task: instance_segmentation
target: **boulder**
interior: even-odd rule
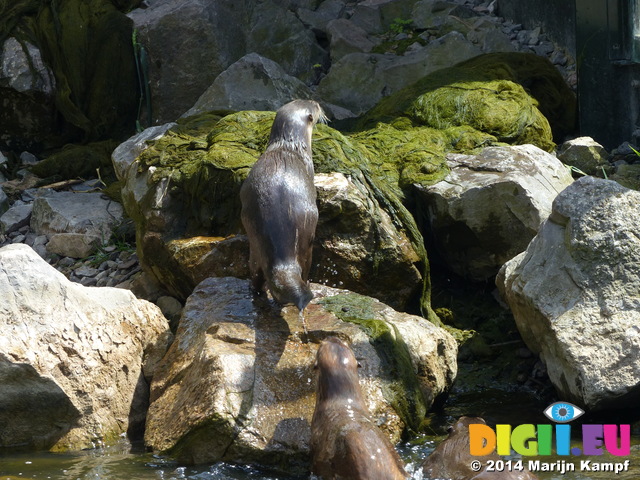
[[[456,374],[457,343],[448,333],[422,318],[396,312],[380,302],[345,291],[312,285],[316,297],[304,312],[309,334],[304,333],[297,310],[287,307],[281,311],[261,298],[253,299],[249,282],[233,278],[209,278],[199,285],[186,303],[174,342],[159,366],[153,380],[150,406],[144,442],[152,449],[175,456],[181,461],[191,463],[209,463],[221,460],[245,463],[258,463],[289,472],[308,471],[310,424],[315,402],[314,360],[319,341],[330,335],[337,335],[350,342],[361,365],[360,381],[371,415],[391,440],[397,441],[404,428],[417,430],[434,399],[448,390]]]
[[[113,228],[122,221],[123,210],[120,204],[105,197],[99,193],[54,192],[48,195],[36,198],[33,204],[33,211],[31,219],[31,227],[37,235],[47,235],[51,238],[55,235],[71,235],[75,237],[73,243],[69,243],[68,250],[64,237],[55,241],[56,250],[51,252],[64,256],[74,257],[81,253],[90,253],[98,246],[107,243],[111,237]],[[78,240],[78,236],[87,237],[82,240]],[[75,248],[84,244],[84,248]]]
[[[0,424],[0,449],[26,449],[79,450],[115,442],[123,433],[141,433],[148,405],[149,383],[158,362],[166,350],[171,337],[167,323],[156,306],[138,299],[129,291],[111,288],[87,288],[71,282],[43,260],[28,245],[16,244],[0,248],[0,326],[3,333],[0,337]]]
[[[305,26],[301,20],[291,11],[272,2],[256,2],[251,15],[247,30],[247,37],[246,52],[255,52],[278,63],[288,74],[299,78],[305,81],[313,77],[314,65],[328,65],[329,61],[328,54],[319,44],[313,32]]]
[[[590,175],[602,175],[602,171],[609,170],[610,165],[608,161],[609,155],[602,145],[598,144],[592,137],[580,137],[564,142],[561,146],[558,152],[558,158],[565,164],[576,169],[580,172]]]
[[[365,0],[356,3],[351,19],[356,25],[370,33],[375,34],[384,33],[391,26],[393,22],[399,19],[406,20],[411,17],[412,9],[415,0]]]
[[[5,40],[0,56],[0,86],[11,88],[21,93],[28,92],[39,92],[50,96],[53,92],[55,80],[51,71],[44,63],[39,49],[34,45],[29,42],[19,42],[15,37],[10,37]]]
[[[347,54],[357,52],[370,52],[375,45],[368,37],[366,31],[359,27],[349,20],[341,18],[330,21],[326,27],[327,32],[330,42],[330,52],[332,62],[335,62]]]
[[[146,63],[149,73],[152,123],[156,124],[173,121],[194,104],[199,97],[226,68],[245,54],[248,8],[248,0],[225,0],[212,2],[203,0],[186,0],[177,4],[171,0],[161,0],[150,3],[147,8],[133,10],[128,15],[133,21],[137,33],[137,42],[143,47],[148,58]]]
[[[265,147],[273,119],[273,112],[246,111],[222,117],[210,114],[188,118],[143,152],[128,169],[122,194],[125,210],[136,223],[138,252],[143,268],[154,275],[170,294],[181,300],[186,299],[199,282],[211,275],[248,277],[248,248],[246,239],[241,233],[239,191],[242,180]],[[432,320],[426,287],[428,263],[421,236],[413,219],[400,201],[397,192],[368,170],[369,155],[362,146],[325,125],[318,125],[313,148],[319,190],[325,189],[320,195],[320,226],[317,231],[311,278],[352,289],[360,293],[376,296],[398,309],[416,308],[419,302]],[[323,180],[322,174],[332,174],[341,173],[335,182]]]
[[[640,397],[640,365],[637,361],[640,350],[640,220],[637,214],[640,193],[627,189],[612,181],[583,176],[564,190],[555,200],[551,214],[525,252],[505,264],[496,281],[502,295],[510,307],[522,337],[530,349],[539,355],[546,365],[549,377],[560,398],[590,409],[635,407]]]
[[[309,88],[300,80],[287,74],[282,67],[273,61],[254,53],[250,53],[238,60],[218,76],[213,83],[200,97],[195,104],[182,117],[186,117],[214,110],[228,110],[232,111],[247,110],[276,110],[293,99],[306,99],[311,98],[312,94]]]
[[[148,142],[161,138],[168,130],[177,124],[172,122],[165,124],[147,128],[141,132],[133,136],[116,147],[111,154],[111,158],[115,173],[119,180],[125,180],[127,171],[131,165],[140,154],[143,151],[149,146]]]
[[[459,275],[478,281],[483,281],[493,277],[504,263],[525,250],[527,246],[551,211],[552,202],[559,193],[572,182],[569,170],[555,157],[532,145],[486,148],[476,155],[448,154],[447,161],[450,172],[441,182],[428,186],[416,184],[420,200],[419,210],[425,212],[430,240],[449,268]]]
[[[8,234],[23,227],[24,226],[29,224],[31,217],[33,204],[16,203],[0,216],[0,233]]]
[[[310,5],[306,7],[299,8],[297,11],[297,16],[303,23],[303,24],[308,26],[315,32],[326,33],[327,24],[331,21],[336,19],[343,18],[345,11],[345,0],[323,0],[315,9]]]
[[[320,98],[348,109],[359,115],[370,109],[384,97],[396,92],[402,88],[412,84],[426,75],[437,70],[479,55],[481,51],[459,33],[451,32],[421,49],[402,56],[366,53],[351,53],[344,56],[332,65],[326,77],[321,80],[317,91]]]

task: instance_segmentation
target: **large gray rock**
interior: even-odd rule
[[[640,217],[638,213],[640,193],[623,187],[612,181],[585,177],[578,180],[560,194],[553,203],[553,211],[525,252],[505,264],[496,282],[504,298],[510,306],[521,334],[530,349],[539,354],[546,365],[549,376],[560,397],[591,409],[628,406],[636,408],[640,391],[640,363],[636,360],[640,354]]]
[[[321,99],[348,109],[359,115],[369,110],[383,98],[418,80],[430,73],[476,56],[483,52],[458,32],[452,32],[420,49],[402,56],[384,54],[356,53],[347,54],[334,64],[325,78],[320,82],[317,92]]]
[[[11,37],[6,39],[0,53],[0,86],[7,87],[22,93],[31,91],[43,93],[48,95],[52,94],[55,82],[52,72],[47,67],[44,63],[39,48],[28,42],[21,43],[15,38]]]
[[[188,299],[173,344],[154,375],[145,439],[148,447],[177,456],[182,461],[200,463],[222,460],[261,463],[289,471],[307,470],[311,419],[316,398],[313,365],[318,344],[326,336],[337,335],[349,341],[362,367],[359,372],[361,386],[372,416],[393,441],[397,441],[406,421],[419,424],[435,397],[448,389],[456,374],[457,343],[448,333],[420,317],[399,313],[379,302],[344,291],[312,285],[316,298],[306,309],[305,316],[309,334],[305,336],[297,309],[287,307],[280,312],[265,302],[252,298],[249,282],[231,278],[209,278],[200,284]],[[338,317],[361,321],[380,332],[389,331],[388,342],[368,338],[366,327],[343,321]],[[385,355],[393,360],[393,367],[383,361]]]
[[[329,22],[326,27],[327,32],[330,42],[330,52],[332,61],[335,62],[347,54],[358,52],[369,52],[376,44],[368,38],[366,31],[359,27],[349,20],[345,19],[336,19]]]
[[[410,18],[415,0],[364,0],[356,3],[351,19],[356,25],[370,33],[378,34],[387,31],[392,23],[398,19],[405,20]]]
[[[442,181],[430,186],[417,185],[423,208],[427,214],[431,239],[448,266],[459,275],[475,280],[484,281],[494,276],[503,264],[525,249],[551,211],[551,205],[556,195],[573,181],[568,169],[555,157],[532,145],[522,145],[510,147],[488,147],[477,155],[449,154],[446,159],[450,172]]]
[[[48,248],[52,253],[80,258],[89,254],[100,245],[105,244],[109,241],[113,228],[121,222],[123,217],[123,210],[121,204],[104,197],[99,193],[54,192],[45,196],[39,197],[33,202],[33,210],[31,218],[31,227],[37,235],[48,235],[52,241],[56,236],[61,236]],[[68,235],[74,236],[73,241],[65,242]],[[87,237],[81,241],[77,240],[79,235]]]
[[[176,3],[172,0],[159,0],[149,4],[147,8],[134,10],[128,14],[138,32],[137,41],[147,50],[151,91],[153,123],[163,123],[173,121],[186,111],[226,68],[246,53],[246,37],[249,0],[223,0],[219,1],[197,0],[187,0]]]
[[[28,245],[16,244],[0,249],[0,340],[0,448],[78,450],[114,442],[127,431],[139,431],[143,427],[148,401],[148,385],[157,363],[166,350],[171,336],[167,323],[156,306],[138,299],[129,291],[110,288],[87,288],[71,282],[43,260]]]
[[[271,2],[258,2],[253,10],[247,34],[247,52],[255,52],[278,63],[288,74],[305,80],[311,78],[314,65],[324,65],[328,63],[328,53],[319,45],[314,33],[303,24],[294,13]]]
[[[282,67],[273,61],[254,53],[250,53],[240,59],[219,75],[210,87],[202,94],[193,107],[185,113],[184,117],[213,110],[230,110],[234,111],[245,110],[276,110],[293,99],[306,99],[311,98],[312,94],[309,88],[300,80],[287,74]]]

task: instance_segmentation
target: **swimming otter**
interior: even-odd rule
[[[311,266],[312,248],[318,217],[311,146],[313,126],[326,118],[319,104],[310,100],[294,100],[278,109],[271,131],[268,146],[252,168],[241,188],[240,195],[242,206],[241,219],[248,236],[250,247],[250,270],[254,289],[259,292],[267,287],[275,300],[281,304],[293,303],[301,312],[314,297],[308,285],[308,277]]]
[[[527,470],[519,471],[501,471],[489,472],[485,471],[488,459],[494,461],[503,459],[495,453],[490,455],[480,457],[472,456],[470,450],[469,424],[487,424],[482,418],[462,416],[450,429],[449,436],[443,441],[437,447],[422,464],[423,473],[426,478],[444,478],[454,480],[537,480],[536,476]],[[474,460],[480,461],[483,467],[481,471],[475,471],[470,467]]]
[[[357,372],[358,363],[351,349],[343,342],[335,337],[329,337],[322,342],[317,352],[316,367],[319,371],[316,393],[316,404],[311,427],[311,442],[312,472],[326,480],[334,479],[357,480],[399,480],[407,478],[402,462],[389,440],[370,419],[360,388]]]

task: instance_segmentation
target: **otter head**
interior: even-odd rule
[[[357,371],[359,364],[353,352],[349,346],[337,337],[329,337],[320,344],[317,353],[315,367],[319,370],[318,379],[318,390],[317,395],[318,399],[322,399],[342,397],[357,402],[362,402]]]
[[[277,111],[271,131],[269,141],[269,147],[286,148],[292,148],[299,151],[304,151],[311,155],[311,142],[313,127],[318,121],[325,122],[326,117],[322,109],[318,103],[312,100],[295,100],[284,105]]]
[[[449,435],[454,436],[460,434],[468,434],[468,429],[469,425],[474,424],[487,424],[482,418],[478,417],[474,417],[462,416],[456,422],[456,423],[449,427]]]
[[[278,266],[274,266],[272,270],[272,277],[268,282],[269,290],[276,301],[282,305],[289,304],[293,304],[297,307],[299,311],[303,311],[313,298],[313,294],[307,282],[303,281],[301,275],[301,270],[299,265],[282,265]]]

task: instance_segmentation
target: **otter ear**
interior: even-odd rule
[[[356,362],[357,364],[357,368],[362,368],[362,364],[358,361]]]
[[[317,359],[315,362],[314,360],[313,369],[316,370],[318,369],[318,364]]]
[[[313,116],[314,115],[310,114],[308,116],[308,121],[312,123],[313,123]]]

